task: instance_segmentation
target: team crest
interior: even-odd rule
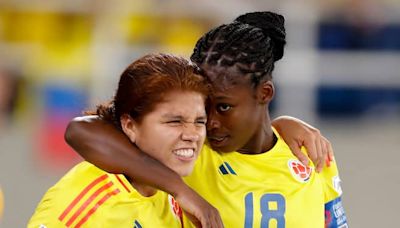
[[[168,199],[170,207],[171,210],[176,217],[180,219],[182,218],[182,210],[179,205],[177,201],[170,195],[168,195]]]
[[[310,178],[312,173],[312,168],[310,167],[304,166],[300,161],[296,160],[289,160],[288,162],[288,166],[291,173],[294,178],[298,181],[302,183],[303,183],[307,182]]]

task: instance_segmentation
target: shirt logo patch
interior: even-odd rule
[[[340,195],[342,194],[341,184],[341,180],[340,180],[339,176],[334,176],[332,179],[332,183],[334,188],[336,192]]]
[[[170,206],[170,208],[173,213],[177,218],[181,219],[182,217],[182,210],[179,205],[177,201],[170,195],[168,195],[168,199]]]
[[[344,209],[342,205],[341,198],[339,197],[325,204],[325,227],[328,228],[334,227],[337,228],[348,228],[347,220]]]
[[[228,174],[237,175],[236,173],[229,164],[230,163],[225,162],[219,166],[219,170],[221,174],[226,175]]]
[[[312,173],[312,169],[313,168],[304,166],[300,161],[296,160],[289,160],[288,162],[289,170],[290,170],[293,177],[298,181],[302,183],[304,183],[308,181],[309,180]]]
[[[134,222],[134,227],[132,228],[142,228],[142,226],[136,219]]]

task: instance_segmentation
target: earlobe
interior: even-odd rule
[[[261,83],[259,89],[259,102],[264,104],[267,103],[271,102],[272,98],[273,99],[275,91],[274,86],[272,81],[265,81]]]
[[[120,117],[121,127],[123,131],[128,137],[132,143],[135,143],[137,134],[137,130],[136,123],[129,115],[125,114]]]

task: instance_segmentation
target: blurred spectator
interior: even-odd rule
[[[18,77],[10,71],[2,69],[0,69],[0,128],[1,128],[6,125],[12,116],[15,106],[17,98],[18,91],[17,90],[19,83]]]

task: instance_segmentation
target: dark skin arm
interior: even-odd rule
[[[93,164],[110,173],[123,173],[139,182],[155,187],[171,194],[179,203],[193,223],[198,227],[207,227],[218,228],[223,226],[218,210],[206,201],[193,190],[185,184],[180,176],[176,173],[156,160],[141,151],[133,144],[129,140],[123,133],[115,128],[114,125],[100,119],[96,116],[85,116],[76,118],[69,123],[65,135],[65,139],[69,145],[85,159]]]
[[[152,186],[165,191],[168,189],[169,193],[175,196],[179,191],[173,187],[183,184],[183,182],[180,176],[170,169],[148,155],[142,152],[136,145],[131,143],[129,139],[120,131],[115,128],[114,125],[100,119],[96,116],[86,116],[75,118],[68,126],[65,135],[65,139],[69,145],[79,153],[82,157],[106,171],[112,173],[123,173],[130,177],[134,177],[135,180]],[[158,182],[148,178],[148,172],[153,177],[157,177]]]

